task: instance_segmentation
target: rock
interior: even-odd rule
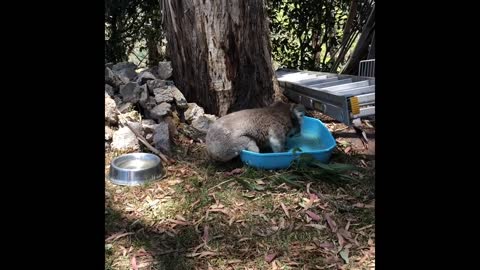
[[[136,132],[142,136],[146,135],[145,134],[143,130],[143,126],[142,124],[138,122],[128,121],[128,125],[133,128]]]
[[[145,119],[141,121],[143,129],[143,130],[146,134],[153,133],[156,126],[157,125],[155,121],[151,119]]]
[[[113,97],[113,99],[117,105],[118,106],[122,104],[122,100],[120,96],[116,95]]]
[[[147,141],[148,142],[151,144],[153,144],[153,133],[147,133],[146,137],[145,138]]]
[[[117,107],[121,114],[127,113],[133,110],[133,104],[131,102],[128,102],[124,103],[120,103]]]
[[[170,142],[170,138],[169,125],[167,121],[160,121],[160,122],[156,127],[153,134],[153,143],[156,149],[157,149],[163,152],[166,152],[166,154],[170,154],[171,153]]]
[[[105,126],[105,140],[108,141],[112,139],[114,131],[108,126]]]
[[[182,109],[186,109],[188,108],[188,104],[184,96],[181,92],[176,86],[172,85],[168,87],[170,88],[173,97],[178,108]]]
[[[114,73],[110,68],[106,67],[105,70],[105,83],[110,85],[113,87],[117,88],[117,90],[120,85],[123,85],[129,82],[129,79],[125,77]]]
[[[115,93],[114,94],[114,89],[111,85],[107,84],[105,84],[105,91],[109,96],[113,97]]]
[[[154,79],[156,80],[151,80],[147,81],[146,85],[149,92],[149,94],[154,95],[154,94],[153,90],[157,88],[161,88],[167,85],[167,82],[164,80]]]
[[[172,92],[170,87],[164,87],[160,88],[156,88],[153,90],[156,102],[159,104],[163,102],[172,102],[174,99]]]
[[[115,85],[114,82],[116,78],[115,79],[115,75],[112,70],[108,67],[106,67],[105,70],[105,83],[109,84],[113,86]]]
[[[185,123],[180,123],[179,126],[179,131],[185,135],[186,136],[198,142],[203,142],[205,141],[206,133],[198,130],[195,128]]]
[[[151,118],[161,120],[163,116],[164,116],[171,113],[171,105],[168,103],[164,102],[156,106],[151,110],[150,111],[150,116]]]
[[[213,115],[206,114],[197,118],[192,121],[192,126],[198,130],[206,133],[211,124],[216,120],[216,117]]]
[[[146,88],[142,86],[139,86],[137,83],[133,82],[128,83],[128,84],[120,86],[120,93],[124,102],[131,102],[135,104],[136,103],[140,100],[142,92],[147,90],[146,89]]]
[[[128,62],[121,62],[114,65],[113,64],[112,70],[114,73],[120,76],[123,76],[127,78],[131,81],[137,76],[137,72],[136,74],[135,70],[137,68],[135,64]]]
[[[158,74],[160,79],[165,80],[171,77],[173,72],[173,69],[170,61],[165,61],[163,62],[159,62],[158,69]]]
[[[209,120],[213,122],[217,120],[218,118],[217,116],[210,114],[205,114],[203,115],[209,119]]]
[[[204,115],[204,109],[196,104],[197,103],[187,103],[188,107],[184,114],[185,118],[186,121],[190,122],[194,120],[203,115]]]
[[[145,104],[147,102],[149,95],[148,96],[148,92],[145,87],[143,91],[142,90],[139,98],[139,103],[141,104]]]
[[[148,112],[153,109],[157,105],[156,101],[154,97],[149,96],[146,100],[147,101],[142,101],[142,99],[140,99],[140,105],[144,110],[145,108],[145,112]],[[146,114],[145,116],[148,118],[152,118],[150,116]]]
[[[148,82],[146,81],[152,80],[156,80],[156,77],[151,73],[147,71],[143,71],[145,72],[140,73],[136,81],[139,85],[143,85]]]
[[[114,100],[106,93],[105,94],[105,122],[109,125],[116,125],[118,121],[118,117],[116,109],[116,104]]]
[[[113,139],[111,145],[110,145],[113,150],[132,150],[137,151],[140,147],[139,142],[135,135],[127,126],[123,127],[113,133]]]

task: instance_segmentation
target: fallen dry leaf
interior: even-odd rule
[[[225,172],[226,177],[227,176],[231,176],[236,175],[243,173],[244,169],[243,171],[243,168],[236,168],[229,172]]]
[[[342,235],[338,232],[337,231],[337,236],[340,247],[343,248],[346,242]]]
[[[349,249],[342,249],[344,250],[340,251],[340,253],[339,253],[341,257],[345,262],[347,265],[349,262]]]
[[[198,252],[185,254],[186,257],[196,257],[198,256],[200,258],[207,256],[215,256],[220,254],[220,253],[208,251],[204,251],[202,252]]]
[[[249,192],[247,193],[243,193],[242,196],[250,199],[255,198],[255,193],[253,192]]]
[[[318,221],[320,221],[321,218],[315,213],[309,210],[308,209],[305,213],[313,220]]]
[[[272,261],[271,264],[272,270],[278,270],[279,269],[276,263],[276,261]]]
[[[223,209],[211,209],[206,211],[208,212],[206,213],[213,212],[220,212],[228,216],[230,216],[230,214],[227,210]]]
[[[228,223],[230,227],[231,226],[235,220],[235,216],[232,216],[229,221]]]
[[[351,151],[351,147],[349,146],[347,147],[346,147],[344,151],[345,153],[349,153]]]
[[[239,243],[242,242],[249,240],[253,239],[252,238],[244,237],[246,238],[242,238],[238,240]]]
[[[311,194],[310,191],[310,186],[312,183],[313,182],[309,182],[308,184],[307,182],[306,189],[307,194]]]
[[[138,270],[138,268],[136,260],[136,256],[132,256],[131,263],[132,269],[134,270]]]
[[[124,246],[120,245],[119,247],[122,251],[122,256],[125,257],[127,253],[127,250]]]
[[[112,241],[112,242],[119,239],[120,238],[125,236],[134,234],[134,232],[129,232],[125,233],[116,233],[107,238],[105,241],[106,242]]]
[[[208,243],[209,237],[209,226],[207,225],[204,226],[204,231],[202,236],[202,240],[206,243]]]
[[[176,217],[176,219],[184,222],[188,222],[187,221],[182,215],[178,214],[174,217]]]
[[[201,244],[197,246],[193,249],[192,254],[194,253],[198,253],[196,252],[201,248],[205,246],[205,243],[201,243]]]
[[[329,225],[331,230],[333,231],[331,232],[336,232],[337,230],[337,225],[335,221],[330,217],[330,214],[326,214],[324,215],[326,220],[327,220],[328,225]]]
[[[227,264],[234,264],[244,262],[241,260],[237,259],[233,259],[228,261],[227,260]]]
[[[333,243],[327,242],[322,243],[318,244],[319,247],[326,249],[334,249],[334,247],[335,247]]]
[[[200,202],[200,199],[197,200],[190,205],[190,208],[192,208]]]
[[[315,245],[308,245],[304,247],[303,250],[306,251],[316,250],[317,249]]]
[[[325,259],[325,263],[330,264],[332,264],[340,261],[340,259],[338,257],[334,256],[330,256]]]
[[[307,224],[303,226],[310,227],[311,227],[321,230],[325,229],[326,227],[325,225],[317,224]]]
[[[342,228],[338,229],[337,233],[339,233],[341,235],[347,240],[351,243],[355,243],[356,242],[353,238],[350,232]]]
[[[167,219],[167,221],[173,223],[177,225],[190,225],[190,223],[185,221],[171,219]]]
[[[285,213],[285,214],[289,219],[290,217],[287,207],[282,203],[284,202],[280,202],[280,204],[282,208]]]
[[[371,208],[375,208],[375,206],[376,205],[372,204],[357,203],[353,205],[354,207],[361,208],[369,209]]]
[[[256,183],[259,185],[265,185],[265,182],[261,180],[256,180]]]
[[[216,256],[220,254],[220,253],[208,251],[203,251],[205,252],[201,252],[199,258],[201,258],[207,256]]]
[[[358,229],[357,230],[357,231],[361,231],[367,229],[374,226],[372,225],[374,224],[369,224],[371,225],[367,225]]]
[[[286,228],[285,223],[285,219],[282,217],[280,217],[279,220],[279,228],[283,230],[284,229]]]
[[[235,202],[237,201],[234,202],[237,207],[240,206],[241,206],[245,204],[244,202]]]
[[[309,198],[307,199],[308,198],[303,198],[303,203],[300,203],[300,207],[301,206],[305,209],[303,210],[308,210],[312,206],[314,201]]]
[[[212,205],[211,204],[210,209],[220,209],[224,208],[224,205],[220,203],[216,203]]]
[[[267,263],[271,263],[278,255],[278,253],[274,252],[276,253],[272,253],[265,255],[265,260]]]

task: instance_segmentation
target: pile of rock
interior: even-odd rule
[[[137,132],[146,138],[148,142],[161,151],[169,154],[173,140],[181,123],[185,123],[205,134],[210,124],[218,118],[213,115],[205,114],[203,108],[194,103],[188,103],[182,93],[170,79],[173,71],[170,62],[160,62],[158,66],[140,72],[136,72],[136,67],[133,63],[124,62],[113,65],[108,63],[105,70],[105,147],[114,150],[129,150],[136,151],[140,150],[140,144],[134,133],[127,127],[120,127],[118,111],[125,120]]]

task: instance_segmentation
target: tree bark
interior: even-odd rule
[[[161,0],[163,3],[168,44],[167,51],[172,62],[174,81],[189,102],[195,102],[204,108],[206,112],[222,116],[230,112],[248,108],[263,107],[273,102],[275,92],[279,89],[276,83],[272,67],[270,37],[266,10],[263,1],[247,0]]]
[[[368,59],[375,59],[375,30],[373,30],[373,32],[372,41],[370,46],[369,51],[367,58]]]
[[[358,66],[360,61],[366,59],[368,55],[369,51],[369,46],[372,42],[375,29],[375,5],[374,5],[367,21],[364,26],[360,37],[353,53],[351,57],[345,67],[341,73],[346,74],[354,75],[358,74]]]
[[[347,46],[349,43],[352,33],[353,35],[352,31],[354,20],[357,16],[357,8],[358,4],[357,0],[352,0],[349,10],[349,12],[347,20],[344,27],[342,40],[341,43],[338,57],[334,62],[332,67],[330,71],[336,73],[339,66],[343,61],[347,52],[347,51],[351,48]]]

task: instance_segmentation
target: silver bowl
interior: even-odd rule
[[[135,186],[144,184],[151,181],[154,181],[163,177],[165,173],[163,166],[159,157],[153,154],[147,153],[132,153],[128,154],[125,154],[113,159],[110,165],[110,170],[109,177],[111,182],[118,185]]]

